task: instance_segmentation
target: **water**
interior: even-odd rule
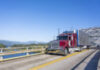
[[[4,60],[5,59],[16,57],[23,56],[27,55],[27,52],[23,53],[19,53],[7,55],[4,55],[2,56]],[[35,52],[28,52],[29,55],[36,54]]]

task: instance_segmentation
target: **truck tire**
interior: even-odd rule
[[[45,54],[48,54],[48,51],[46,47]]]
[[[48,51],[45,51],[45,54],[48,54]]]
[[[64,54],[62,55],[67,56],[68,54],[68,50],[67,47],[64,51]]]

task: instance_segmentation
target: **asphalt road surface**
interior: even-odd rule
[[[73,53],[68,55],[68,57],[66,57],[58,55],[47,55],[45,54],[41,55],[31,56],[23,58],[16,59],[2,62],[0,62],[0,70],[100,70],[100,50],[96,50],[93,49],[89,50],[73,55],[75,54]]]

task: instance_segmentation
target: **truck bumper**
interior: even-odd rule
[[[60,49],[57,49],[53,50],[55,49],[51,49],[46,51],[48,53],[60,54],[64,54],[64,50]]]

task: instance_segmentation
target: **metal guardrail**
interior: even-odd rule
[[[15,47],[13,48],[0,48],[0,55],[5,54],[11,54],[16,53],[29,52],[39,52],[37,51],[42,52],[44,52],[45,48],[41,47],[42,48],[38,47],[33,47],[35,48],[29,47],[17,47],[19,48]]]
[[[20,47],[8,48],[0,48],[0,58],[1,62],[3,59],[3,55],[8,55],[20,53],[28,53],[25,55],[30,55],[29,52],[44,53],[45,52],[45,48],[43,47],[39,47],[35,46],[37,47]]]

